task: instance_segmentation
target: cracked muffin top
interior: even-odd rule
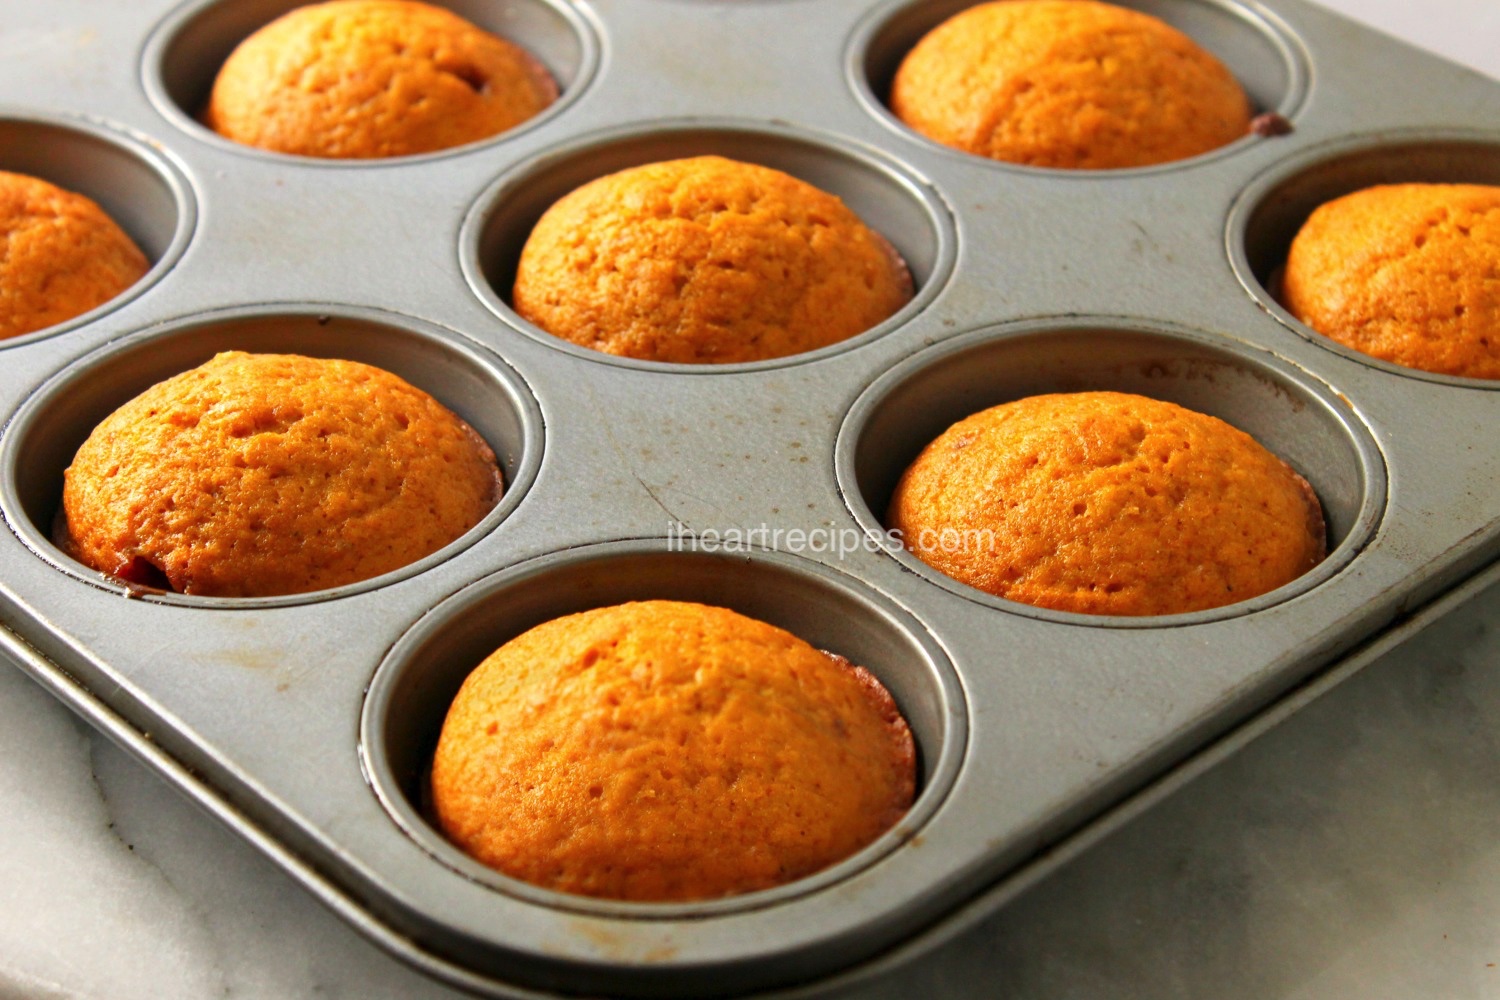
[[[1250,122],[1250,102],[1225,65],[1177,29],[1144,13],[1090,0],[997,0],[966,9],[932,30],[906,55],[894,78],[889,104],[896,117],[932,140],[975,155],[1038,167],[1092,169],[1139,167],[1193,157],[1245,136]]]
[[[0,171],[0,339],[23,335],[72,319],[109,301],[141,279],[149,268],[148,260],[127,234],[91,199],[31,176]]]
[[[392,374],[358,362],[229,351],[152,387],[111,414],[88,436],[65,474],[60,544],[80,562],[130,582],[200,596],[246,597],[301,593],[358,582],[419,560],[468,531],[497,504],[503,486],[493,451],[468,425],[428,395]]]
[[[1284,585],[1314,567],[1326,554],[1322,510],[1308,482],[1248,435],[1216,418],[1155,399],[1109,391],[1033,396],[987,409],[956,423],[931,443],[906,470],[891,499],[887,521],[915,556],[956,580],[1001,597],[1050,609],[1104,615],[1156,615],[1198,611],[1241,601]]]
[[[1314,211],[1293,241],[1282,278],[1281,299],[1288,311],[1318,332],[1363,353],[1404,366],[1444,374],[1500,380],[1500,186],[1414,183],[1369,187],[1329,202]]]
[[[523,248],[513,289],[513,305],[520,315],[553,335],[595,350],[633,358],[677,363],[730,363],[770,359],[817,349],[856,335],[890,317],[912,297],[909,270],[889,242],[865,225],[839,198],[778,170],[711,155],[638,166],[596,179],[560,199],[540,218]]]
[[[230,54],[215,80],[202,120],[209,128],[233,141],[275,152],[325,158],[381,158],[426,153],[477,141],[510,129],[539,113],[558,97],[557,85],[538,61],[520,47],[483,30],[447,10],[412,0],[332,0],[293,10],[250,35]]]
[[[474,858],[508,875],[560,892],[634,901],[676,901],[706,899],[765,889],[810,875],[861,849],[894,824],[912,804],[915,786],[915,753],[911,735],[892,698],[871,674],[768,624],[716,606],[645,600],[552,619],[509,641],[475,669],[456,696],[442,730],[432,769],[432,801],[437,820],[449,839]]]

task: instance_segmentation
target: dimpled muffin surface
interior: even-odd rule
[[[148,389],[103,420],[82,445],[64,479],[65,548],[87,565],[131,581],[195,595],[241,597],[300,593],[357,582],[401,567],[447,544],[473,527],[497,503],[502,486],[494,454],[470,427],[431,397],[388,372],[358,362],[230,351]]]
[[[1214,417],[1141,396],[1106,391],[1032,396],[982,411],[954,424],[928,446],[902,476],[891,501],[888,520],[914,555],[957,580],[1001,597],[1056,610],[1107,615],[1155,615],[1195,611],[1237,602],[1277,588],[1313,568],[1326,554],[1322,511],[1307,481],[1251,438]]]
[[[696,900],[765,889],[810,875],[871,843],[904,814],[915,795],[915,753],[910,733],[888,693],[869,673],[770,625],[722,608],[672,601],[644,601],[593,610],[548,621],[503,645],[471,674],[451,705],[431,769],[434,811],[447,837],[476,859],[510,876],[565,893],[638,901]]]
[[[149,266],[147,259],[115,222],[92,200],[31,176],[0,171],[0,340],[29,333],[72,319],[114,298],[143,277]]]
[[[597,179],[559,199],[540,219],[522,250],[512,298],[518,314],[551,334],[595,350],[639,359],[685,363],[728,363],[770,359],[824,347],[863,332],[898,311],[912,296],[911,274],[890,244],[867,226],[835,196],[774,169],[709,155],[640,166]]]
[[[891,111],[914,130],[940,143],[979,156],[1038,167],[1092,169],[1139,167],[1200,155],[1247,134],[1251,105],[1229,69],[1178,30],[1146,14],[1090,0],[997,0],[964,10],[928,33],[905,57],[894,78],[890,99]]]
[[[1316,208],[1293,241],[1283,275],[1281,297],[1288,311],[1318,332],[1363,353],[1405,366],[1443,374],[1500,380],[1500,185],[1414,184],[1371,186]]]
[[[539,113],[557,98],[556,84],[537,60],[518,46],[485,31],[445,9],[410,0],[333,0],[293,10],[249,36],[228,56],[215,81],[202,119],[211,130],[239,143],[281,153],[328,158],[381,158],[425,153],[474,142],[508,130]]]

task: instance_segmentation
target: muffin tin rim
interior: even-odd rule
[[[637,535],[592,542],[531,556],[483,574],[430,604],[417,618],[407,623],[371,672],[360,708],[356,750],[366,787],[398,834],[453,875],[522,904],[554,912],[639,922],[664,922],[729,917],[769,908],[793,905],[807,896],[820,895],[889,861],[916,838],[944,806],[967,765],[970,722],[968,699],[962,676],[943,642],[913,610],[875,584],[804,556],[756,546],[751,553],[731,555],[672,549],[666,538]],[[878,610],[925,652],[927,672],[941,701],[940,714],[946,729],[928,780],[921,781],[911,807],[892,827],[851,855],[798,880],[767,889],[717,898],[682,902],[636,902],[571,894],[539,887],[491,868],[463,853],[414,808],[391,775],[383,732],[384,720],[392,710],[393,691],[410,655],[455,616],[464,614],[492,593],[571,565],[634,555],[677,555],[719,562],[760,562],[790,573],[817,579]]]
[[[540,470],[546,440],[544,415],[529,382],[493,348],[441,323],[381,308],[338,303],[285,301],[229,306],[179,315],[121,335],[63,363],[22,398],[0,426],[0,519],[33,555],[70,580],[125,597],[171,607],[207,610],[264,610],[326,603],[395,585],[449,561],[513,517],[529,495]],[[329,315],[387,327],[403,335],[435,343],[510,388],[521,427],[521,453],[515,476],[506,476],[500,501],[466,533],[422,558],[377,576],[336,587],[294,594],[250,597],[223,597],[180,594],[135,586],[88,567],[64,553],[27,513],[18,491],[17,451],[39,416],[55,399],[106,370],[120,351],[142,350],[153,341],[191,336],[194,331],[225,321],[268,319],[288,315],[316,321]]]
[[[1336,415],[1355,448],[1364,486],[1359,512],[1344,539],[1314,567],[1278,588],[1231,604],[1191,612],[1143,616],[1091,614],[1055,610],[998,597],[956,580],[916,558],[909,550],[882,547],[881,555],[953,595],[991,610],[1052,623],[1099,629],[1177,629],[1210,624],[1270,611],[1277,606],[1300,598],[1346,571],[1378,535],[1386,510],[1389,479],[1384,452],[1355,403],[1342,395],[1314,371],[1245,340],[1148,317],[1098,314],[1061,314],[978,326],[912,352],[869,381],[846,411],[835,439],[834,469],[845,509],[866,533],[884,534],[885,523],[864,498],[858,484],[855,453],[870,418],[893,391],[938,363],[1000,341],[1045,336],[1050,332],[1129,332],[1182,340],[1247,361],[1246,367],[1266,369],[1297,385]]]
[[[0,108],[0,128],[8,122],[51,127],[80,134],[86,138],[112,145],[146,167],[161,181],[173,200],[178,216],[169,243],[140,279],[99,306],[62,322],[10,338],[0,338],[0,351],[16,348],[64,334],[93,323],[125,307],[152,289],[176,268],[193,240],[198,224],[198,205],[196,192],[185,168],[171,149],[142,130],[102,117],[85,114],[50,113],[36,108],[4,103]],[[51,178],[39,177],[46,182],[56,184]],[[74,191],[94,199],[86,191]],[[1,163],[0,169],[10,169]]]
[[[959,227],[950,201],[935,182],[914,167],[870,143],[825,129],[778,120],[723,116],[674,116],[657,119],[644,119],[576,134],[534,151],[493,178],[471,202],[463,217],[457,245],[461,272],[474,297],[511,332],[522,334],[536,343],[578,359],[632,370],[681,375],[729,375],[764,372],[832,359],[884,338],[929,309],[949,285],[959,257]],[[484,232],[504,198],[556,163],[570,162],[592,151],[647,136],[700,134],[766,135],[828,152],[888,178],[907,193],[931,221],[937,253],[928,279],[915,288],[912,298],[884,321],[843,340],[817,349],[758,361],[719,364],[664,362],[620,356],[588,348],[551,333],[519,316],[486,276],[480,250]]]

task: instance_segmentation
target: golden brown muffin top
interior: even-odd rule
[[[1281,295],[1287,310],[1313,329],[1356,350],[1401,365],[1439,373],[1489,379],[1500,379],[1500,186],[1414,183],[1371,187],[1328,202],[1314,211],[1293,241],[1284,272]]]
[[[945,574],[993,595],[1056,610],[1112,615],[1160,615],[1202,610],[1241,601],[1284,585],[1314,567],[1326,554],[1322,510],[1306,481],[1248,435],[1216,418],[1147,397],[1111,392],[1036,395],[988,409],[957,422],[929,445],[903,475],[890,502],[888,521],[915,555]]]
[[[65,549],[89,566],[130,580],[194,595],[231,597],[294,594],[357,582],[404,566],[446,545],[473,527],[498,501],[502,487],[494,453],[469,426],[428,395],[388,372],[358,362],[226,351],[200,366],[155,385],[111,414],[88,436],[65,475],[63,506],[66,523]]]
[[[1248,98],[1227,68],[1178,30],[1146,14],[1091,0],[998,0],[966,9],[932,30],[907,55],[895,75],[890,103],[896,116],[920,133],[940,143],[984,157],[1041,167],[1095,169],[1138,167],[1177,160],[1207,152],[1245,135],[1251,118]]]
[[[820,348],[863,332],[898,311],[912,296],[911,275],[893,248],[833,195],[779,171],[712,155],[638,166],[594,180],[560,199],[539,220],[522,251],[512,297],[517,313],[548,332],[591,349],[634,358],[681,363],[728,363],[769,359]]]
[[[593,610],[549,621],[504,644],[471,674],[451,705],[431,771],[433,802],[442,829],[462,850],[506,874],[560,892],[638,901],[696,900],[760,890],[805,877],[857,851],[894,824],[911,805],[916,781],[912,737],[890,696],[872,676],[776,627],[721,608],[672,601],[646,601]]]
[[[203,117],[207,127],[234,141],[280,153],[329,158],[373,158],[411,155],[454,147],[502,133],[536,115],[557,98],[557,85],[537,60],[517,46],[480,29],[446,9],[410,0],[332,0],[293,10],[249,36],[233,52],[219,72]]]
[[[114,298],[144,276],[150,264],[135,244],[93,200],[27,175],[0,171],[0,340],[26,334],[72,319]]]

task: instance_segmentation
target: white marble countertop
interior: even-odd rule
[[[921,960],[843,995],[865,998],[997,996],[1021,1000],[1188,998],[1470,1000],[1500,997],[1500,598],[1498,586],[1083,854],[996,915]],[[84,724],[18,671],[0,668],[0,997],[96,1000],[330,997],[438,999],[461,996],[384,955],[323,909],[281,872]],[[1500,0],[1324,0],[1348,15],[1500,78]]]

